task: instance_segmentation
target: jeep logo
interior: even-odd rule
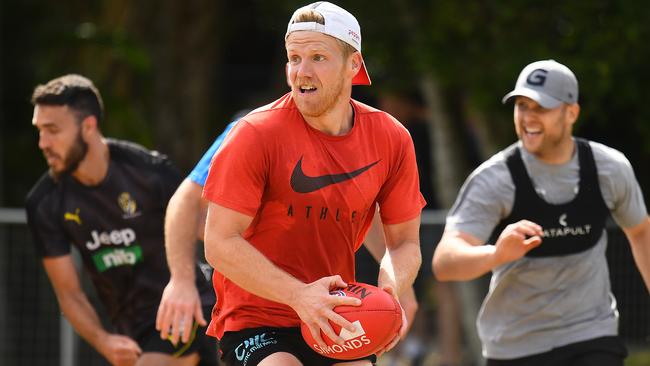
[[[99,232],[96,230],[92,230],[91,235],[93,240],[86,243],[87,249],[92,250],[96,250],[102,245],[118,245],[122,244],[127,247],[136,240],[136,235],[134,230],[130,228],[125,229],[113,230],[109,232]]]

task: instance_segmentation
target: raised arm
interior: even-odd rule
[[[351,331],[356,330],[352,324],[332,310],[337,305],[360,305],[360,299],[330,295],[329,291],[346,285],[339,275],[322,278],[309,284],[304,283],[278,267],[241,236],[252,221],[252,217],[214,203],[209,203],[205,237],[205,248],[206,258],[214,269],[245,290],[260,297],[290,306],[309,327],[314,338],[322,347],[327,347],[320,336],[319,327],[331,339],[340,344],[344,343],[343,339],[335,333],[329,324],[328,319]],[[248,270],[255,267],[255,271]]]
[[[53,286],[61,310],[72,325],[76,332],[90,344],[113,365],[134,365],[142,352],[137,343],[129,337],[107,332],[102,325],[98,315],[81,288],[78,274],[74,265],[71,255],[43,259],[44,268]]]
[[[204,327],[207,323],[203,316],[201,300],[196,285],[196,252],[197,240],[203,236],[200,231],[204,226],[206,204],[201,196],[202,187],[189,179],[185,179],[180,185],[168,203],[165,219],[165,247],[168,265],[170,270],[170,280],[164,290],[157,314],[156,327],[162,339],[170,339],[173,344],[177,344],[180,337],[185,344],[189,341],[193,320]]]
[[[453,280],[460,281],[475,279],[501,265],[521,258],[529,251],[541,244],[542,228],[535,223],[525,220],[506,226],[494,245],[484,245],[483,241],[467,233],[455,230],[445,230],[440,242],[435,250],[432,262],[433,271],[437,279],[441,281],[449,281]]]
[[[650,218],[646,217],[641,223],[631,228],[624,228],[623,230],[630,243],[632,252],[634,259],[649,292],[650,292]]]

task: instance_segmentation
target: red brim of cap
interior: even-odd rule
[[[365,66],[365,62],[362,61],[362,65],[360,69],[353,79],[352,80],[352,85],[371,85],[371,81],[368,73]]]

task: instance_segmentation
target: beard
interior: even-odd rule
[[[50,167],[50,173],[55,179],[59,179],[62,175],[66,174],[70,174],[75,171],[78,167],[81,161],[86,157],[88,150],[88,145],[83,139],[81,135],[81,131],[78,131],[76,138],[73,144],[66,153],[64,161],[63,168],[59,170],[56,170]]]
[[[321,86],[322,90],[321,89],[322,94],[319,101],[315,103],[306,104],[303,100],[299,98],[300,90],[296,87],[292,88],[294,95],[294,99],[299,110],[302,115],[308,117],[319,117],[333,109],[344,96],[343,92],[344,86],[343,70],[341,70],[341,75],[331,87],[327,89]],[[295,85],[300,85],[301,81],[297,81]]]

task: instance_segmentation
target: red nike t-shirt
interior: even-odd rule
[[[345,136],[329,136],[309,126],[299,112],[290,93],[280,99],[245,116],[231,132],[213,159],[204,189],[204,198],[254,218],[250,226],[242,236],[279,267],[306,283],[338,273],[346,281],[354,281],[354,253],[362,244],[374,214],[375,203],[379,203],[382,221],[386,224],[401,223],[417,217],[425,203],[420,191],[414,148],[407,130],[396,120],[388,114],[353,100],[354,126]],[[300,322],[296,313],[288,306],[259,297],[246,291],[215,271],[213,281],[218,300],[207,333],[220,339],[224,332],[262,326],[281,327],[299,326]]]

